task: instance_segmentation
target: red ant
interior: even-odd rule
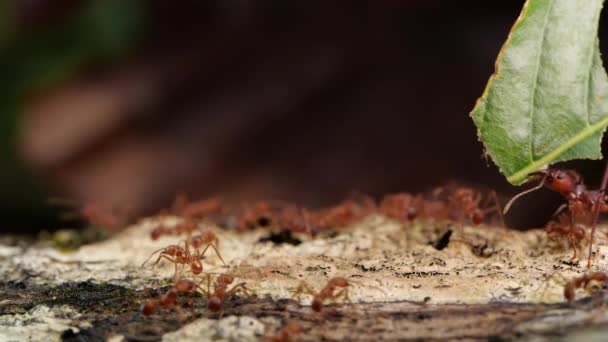
[[[189,265],[191,272],[195,275],[200,275],[203,271],[203,266],[201,261],[202,257],[198,252],[198,250],[196,254],[192,254],[189,250],[177,245],[170,245],[153,252],[144,262],[141,267],[144,267],[147,262],[151,259],[154,254],[159,253],[159,255],[157,259],[154,263],[155,266],[161,259],[165,259],[175,264],[175,277],[177,278],[178,274],[177,269],[177,264]]]
[[[192,231],[197,227],[193,220],[194,218],[203,217],[219,212],[222,208],[221,202],[218,198],[214,198],[192,202],[189,202],[185,194],[178,194],[171,209],[168,211],[164,210],[158,215],[164,215],[168,213],[172,213],[177,216],[181,217],[184,220],[173,227],[167,227],[162,225],[155,228],[150,234],[152,239],[156,240],[165,235],[178,235],[184,233],[190,235]]]
[[[447,199],[450,207],[457,210],[460,223],[466,218],[475,226],[480,225],[488,213],[497,212],[504,227],[504,221],[498,198],[495,191],[490,191],[488,195],[485,199],[482,193],[466,187],[457,187],[450,192]],[[488,208],[482,209],[481,207],[491,203],[489,202],[494,201],[495,205]],[[434,191],[435,195],[436,195],[442,192],[444,188],[440,188]]]
[[[406,193],[399,193],[395,194],[385,195],[380,204],[380,212],[389,217],[399,220],[407,219],[410,222],[415,220],[421,213],[423,208],[424,202],[420,195],[414,197],[413,195]]]
[[[295,336],[301,332],[301,328],[300,325],[294,322],[289,322],[283,327],[273,336],[265,339],[266,342],[290,342],[295,341]]]
[[[592,229],[590,237],[590,241],[587,268],[591,267],[592,250],[595,231],[600,212],[608,212],[608,202],[605,194],[608,183],[608,164],[605,170],[600,189],[598,190],[588,190],[584,184],[580,175],[576,172],[572,170],[562,170],[551,168],[530,174],[528,181],[540,180],[539,185],[524,191],[513,197],[505,207],[503,213],[507,212],[514,201],[524,195],[541,188],[545,187],[562,195],[567,201],[567,207],[573,217],[570,221],[571,231],[575,231],[574,224],[574,217],[577,217],[590,215],[592,220]]]
[[[156,240],[163,236],[167,236],[185,234],[191,236],[192,232],[196,229],[196,225],[192,218],[183,218],[181,222],[176,225],[172,227],[168,227],[163,225],[158,226],[151,231],[150,236],[152,240]]]
[[[215,197],[196,201],[190,201],[185,193],[178,193],[170,209],[165,209],[161,210],[158,216],[163,216],[169,214],[177,216],[189,218],[204,217],[220,212],[222,209],[222,203],[220,199]]]
[[[222,205],[221,201],[217,198],[212,198],[208,199],[198,201],[189,202],[183,206],[181,210],[178,212],[178,216],[190,218],[199,217],[204,217],[220,212],[222,209]]]
[[[586,288],[591,281],[604,282],[604,283],[608,282],[608,274],[601,272],[593,272],[595,273],[586,274],[580,277],[574,279],[567,283],[564,288],[564,297],[570,302],[574,301],[575,297],[575,290],[578,288]]]
[[[69,208],[73,208],[73,210],[61,215],[63,219],[74,220],[72,219],[84,218],[89,223],[94,226],[104,228],[111,230],[117,230],[123,227],[127,222],[126,213],[113,209],[107,207],[97,203],[88,203],[80,206],[76,201],[62,198],[49,198],[48,201],[51,205],[55,205]]]
[[[204,291],[198,284],[186,279],[180,279],[166,292],[160,295],[158,299],[149,299],[145,300],[141,310],[144,316],[149,316],[156,312],[159,308],[169,309],[178,308],[178,303],[177,299],[180,294],[191,294],[191,298],[188,302],[193,309],[193,298],[197,291],[198,290]]]
[[[571,222],[573,220],[573,216],[565,213],[558,216],[558,221],[550,221],[545,230],[550,237],[560,236],[559,235],[567,237],[573,250],[573,255],[571,260],[575,260],[577,255],[577,251],[576,242],[585,239],[585,231],[582,227]]]
[[[348,290],[349,282],[344,278],[340,277],[336,277],[329,280],[325,287],[316,293],[311,289],[303,282],[296,290],[296,296],[302,293],[307,293],[313,295],[312,304],[311,302],[312,309],[316,312],[321,312],[323,308],[323,302],[329,299],[335,300],[341,297],[345,300],[348,300]],[[340,291],[336,292],[337,288],[342,288]]]
[[[259,201],[252,204],[244,204],[242,211],[238,217],[237,228],[238,231],[244,231],[252,229],[258,226],[265,226],[270,225],[274,216],[270,203],[263,201]]]
[[[212,231],[206,231],[198,235],[193,236],[190,241],[191,246],[198,251],[204,244],[206,246],[200,254],[200,259],[204,256],[206,252],[209,247],[213,248],[213,249],[218,257],[224,265],[226,264],[219,251],[219,238]]]
[[[240,283],[234,286],[228,291],[227,288],[234,280],[233,276],[225,274],[221,274],[217,278],[213,293],[210,292],[210,288],[207,292],[208,298],[208,309],[215,313],[220,312],[220,317],[223,313],[225,300],[233,296],[238,292],[243,292],[247,295],[251,295],[251,291],[247,286],[246,288],[246,283]]]
[[[278,216],[278,225],[282,228],[286,228],[294,232],[307,233],[314,237],[319,233],[319,228],[313,221],[314,219],[309,211],[305,209],[300,209],[295,206],[287,206],[282,209]]]
[[[317,226],[323,229],[337,228],[344,227],[373,213],[377,210],[375,201],[368,196],[356,194],[336,206],[322,210],[316,213],[314,220]]]
[[[162,225],[156,227],[151,231],[150,236],[152,240],[158,240],[161,236],[177,235],[177,230],[173,227],[169,227]]]

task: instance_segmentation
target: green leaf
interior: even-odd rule
[[[555,162],[576,159],[601,159],[601,139],[608,122],[608,78],[602,64],[597,35],[600,14],[603,0],[528,0],[525,5],[498,57],[495,72],[490,79],[484,93],[471,113],[478,130],[478,137],[484,144],[488,153],[511,184],[519,184],[525,181],[528,174]]]

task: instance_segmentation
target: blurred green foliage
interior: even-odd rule
[[[17,12],[16,0],[0,0],[0,72],[2,83],[0,83],[0,214],[4,218],[3,222],[12,222],[13,227],[0,227],[0,231],[22,229],[33,226],[38,228],[51,218],[51,213],[46,207],[43,186],[36,181],[19,162],[16,152],[16,134],[23,108],[29,96],[75,77],[87,67],[94,65],[101,65],[119,60],[129,52],[143,33],[146,10],[144,0],[93,0],[85,1],[67,15],[43,27],[28,28],[19,23]]]

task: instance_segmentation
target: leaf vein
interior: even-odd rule
[[[542,30],[543,30],[539,45],[539,52],[535,70],[534,81],[532,92],[532,98],[530,112],[529,116],[530,120],[529,125],[529,146],[530,162],[535,162],[534,143],[535,130],[534,119],[534,112],[536,107],[537,101],[537,89],[540,76],[540,71],[542,62],[543,52],[546,50],[543,47],[545,43],[548,28],[549,18],[554,6],[554,1],[551,1],[548,9],[544,19]]]
[[[588,67],[587,69],[585,85],[586,85],[584,100],[585,101],[586,119],[586,125],[588,128],[591,124],[591,117],[590,101],[591,87],[592,79],[591,74],[594,63],[595,53],[599,46],[598,42],[596,37],[596,40],[592,43],[591,48],[591,53],[589,53]],[[596,12],[594,20],[596,24],[594,31],[597,32],[599,23],[599,16],[601,12],[602,2],[598,3],[599,8]]]
[[[591,110],[590,109],[590,101],[589,97],[591,93],[590,89],[591,87],[591,70],[593,66],[593,60],[594,56],[593,55],[593,51],[595,51],[595,48],[592,48],[592,51],[590,55],[590,62],[587,70],[588,70],[585,76],[586,78],[584,85],[586,86],[585,91],[584,99],[585,103],[585,109],[586,113],[585,118],[586,118],[585,122],[587,127],[589,127],[591,122],[590,115]]]

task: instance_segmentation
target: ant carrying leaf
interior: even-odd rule
[[[585,185],[581,176],[575,170],[563,170],[551,168],[533,173],[529,175],[528,181],[540,181],[536,186],[520,193],[512,198],[505,207],[503,213],[506,214],[513,203],[524,195],[545,187],[563,196],[566,200],[569,213],[572,217],[570,220],[570,232],[576,231],[575,222],[575,218],[580,217],[591,217],[591,223],[592,229],[590,237],[590,241],[587,268],[591,268],[592,248],[598,219],[601,212],[608,212],[608,199],[606,196],[606,190],[608,183],[608,164],[607,164],[602,181],[600,189],[596,190],[589,190]]]

